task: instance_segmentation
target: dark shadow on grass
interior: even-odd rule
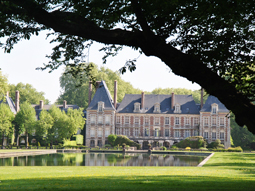
[[[163,191],[164,190],[196,190],[200,191],[209,190],[246,190],[244,191],[254,190],[255,186],[255,182],[253,178],[253,180],[237,178],[237,179],[225,177],[197,176],[173,176],[175,175],[168,176],[164,175],[160,176],[130,176],[126,176],[110,177],[72,177],[45,179],[36,178],[32,179],[6,180],[0,183],[0,190],[68,190],[91,190],[95,191],[100,190],[137,190],[139,191],[144,190],[148,191],[153,190]]]

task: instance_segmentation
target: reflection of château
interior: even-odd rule
[[[170,95],[145,95],[142,91],[142,94],[126,94],[121,103],[117,103],[117,83],[115,80],[114,95],[114,101],[104,81],[100,81],[95,94],[91,102],[92,86],[90,83],[89,92],[89,106],[87,109],[86,136],[86,145],[91,147],[98,146],[102,146],[108,143],[107,138],[109,134],[125,135],[132,140],[140,144],[146,150],[149,143],[154,146],[164,146],[169,147],[175,143],[187,137],[201,135],[210,142],[220,139],[225,148],[230,147],[230,125],[229,112],[225,106],[214,96],[209,96],[205,104],[203,104],[203,91],[201,91],[201,104],[196,104],[191,95],[176,95],[173,93]]]

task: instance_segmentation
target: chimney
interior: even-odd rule
[[[92,83],[90,80],[89,84],[89,88],[88,99],[88,107],[91,101],[92,91]]]
[[[65,99],[63,102],[63,109],[65,109],[67,105],[67,101]]]
[[[142,92],[141,97],[141,110],[144,109],[144,92]]]
[[[44,104],[42,99],[41,101],[40,99],[40,103],[39,108],[42,109],[43,109]]]
[[[171,100],[171,109],[174,109],[175,100],[175,96],[173,91],[172,93]]]
[[[6,96],[9,97],[9,91],[7,91]]]
[[[204,90],[205,89],[201,88],[201,110],[203,106],[203,98]]]
[[[114,84],[114,108],[117,109],[117,82],[115,79]]]
[[[101,82],[102,81],[97,81],[96,84],[96,92],[97,90],[98,89]]]
[[[19,97],[19,91],[17,90],[16,89],[15,100],[16,112],[18,112],[20,108],[19,105],[19,99],[20,95]]]

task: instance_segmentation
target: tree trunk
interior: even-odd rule
[[[5,137],[3,132],[2,137],[2,146],[4,146],[4,137]]]
[[[20,135],[17,135],[17,144],[16,142],[17,146],[19,146],[19,141]]]
[[[28,148],[28,133],[26,131],[26,148]]]

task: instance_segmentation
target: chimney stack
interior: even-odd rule
[[[172,93],[171,100],[171,109],[174,109],[175,100],[175,96],[173,91]]]
[[[96,92],[97,90],[98,89],[101,82],[102,81],[97,81],[96,84]]]
[[[67,101],[65,99],[63,102],[63,108],[66,109],[67,103]]]
[[[114,108],[117,109],[117,82],[115,79],[114,84]]]
[[[88,107],[91,101],[92,91],[92,83],[90,80],[89,84],[89,88],[88,99]]]
[[[201,110],[203,106],[203,98],[204,90],[205,89],[201,88]]]
[[[144,109],[144,92],[142,92],[141,97],[141,110]]]
[[[40,103],[39,108],[42,109],[43,109],[44,104],[42,99],[41,101],[40,99]]]
[[[9,97],[9,91],[7,91],[6,96]]]
[[[19,105],[19,91],[17,90],[16,89],[15,100],[16,112],[18,112],[20,108]]]

